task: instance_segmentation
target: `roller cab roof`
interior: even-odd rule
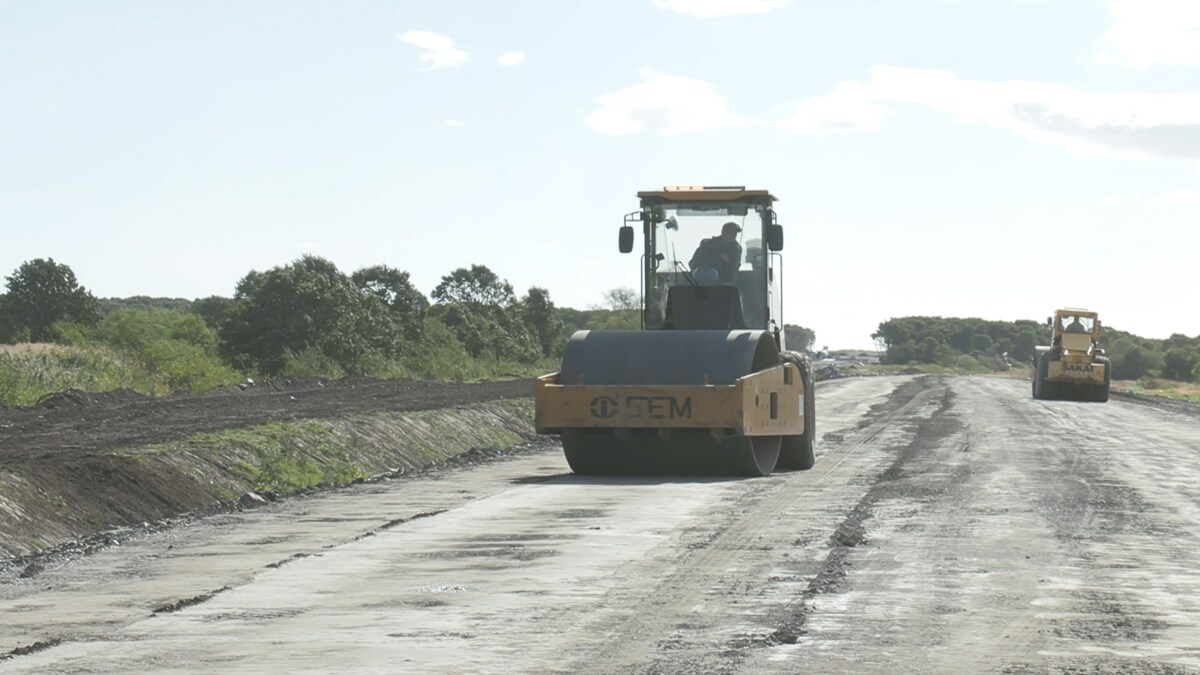
[[[663,190],[655,191],[640,191],[636,194],[644,202],[652,203],[673,202],[721,201],[745,201],[763,203],[770,203],[778,200],[766,190],[748,190],[743,186],[667,186]]]

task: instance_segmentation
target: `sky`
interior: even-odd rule
[[[893,317],[921,315],[1041,320],[1060,306],[1092,308],[1106,325],[1150,337],[1200,334],[1194,295],[1200,243],[1200,3],[1183,0],[584,0],[124,1],[0,0],[0,277],[36,257],[64,262],[96,296],[230,297],[241,277],[310,255],[326,257],[347,273],[377,263],[405,270],[426,294],[454,269],[484,263],[521,293],[543,286],[558,306],[599,306],[607,289],[639,286],[637,256],[618,253],[617,234],[624,214],[638,209],[636,192],[671,185],[739,185],[772,191],[785,233],[784,320],[814,329],[818,347],[869,348],[879,323]]]

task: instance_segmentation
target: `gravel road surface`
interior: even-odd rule
[[[1200,417],[1192,411],[1121,399],[1105,404],[1033,401],[1023,380],[919,376],[850,379],[822,383],[818,390],[818,457],[815,469],[757,479],[602,479],[573,477],[555,444],[499,462],[273,504],[261,510],[214,517],[184,528],[150,534],[36,575],[0,583],[0,672],[236,672],[953,673],[1200,673]]]

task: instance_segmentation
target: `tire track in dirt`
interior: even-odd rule
[[[961,429],[961,423],[944,415],[953,407],[954,392],[947,388],[924,391],[901,411],[931,397],[938,401],[938,406],[929,418],[917,421],[915,436],[910,444],[897,450],[895,460],[854,507],[838,527],[830,539],[830,550],[822,567],[796,602],[784,610],[778,627],[763,644],[770,646],[781,644],[795,644],[806,631],[804,627],[810,613],[812,600],[817,596],[837,589],[847,574],[847,559],[851,551],[865,542],[864,522],[873,516],[875,505],[895,492],[894,482],[902,473],[906,464],[915,456],[935,446]]]
[[[1200,651],[1194,645],[1200,606],[1195,600],[1200,581],[1188,559],[1200,539],[1200,529],[1187,514],[1200,495],[1195,483],[1196,469],[1178,460],[1189,422],[1171,414],[1130,409],[1122,404],[1047,403],[1032,401],[1021,382],[958,377],[946,380],[955,395],[953,407],[944,414],[962,428],[929,445],[904,465],[904,489],[881,494],[864,524],[866,544],[848,551],[849,574],[830,592],[814,595],[806,633],[795,647],[783,644],[746,663],[751,672],[1108,672],[1195,673]]]
[[[754,480],[755,488],[732,509],[725,511],[718,526],[707,523],[693,533],[684,555],[659,570],[639,570],[640,584],[625,587],[605,598],[597,618],[579,629],[585,633],[605,633],[607,643],[621,648],[573,661],[563,672],[667,672],[714,673],[736,671],[749,648],[780,641],[776,636],[807,600],[807,596],[756,621],[758,627],[738,628],[725,644],[695,643],[691,635],[709,633],[708,618],[696,610],[708,604],[722,605],[731,598],[761,594],[760,585],[794,584],[797,577],[815,575],[824,584],[842,573],[844,547],[853,545],[855,521],[865,517],[862,509],[843,516],[830,540],[835,542],[821,569],[772,574],[788,561],[772,558],[768,551],[785,552],[790,546],[764,537],[764,531],[791,541],[786,525],[797,513],[796,495],[805,493],[806,486],[850,485],[859,468],[847,459],[877,443],[887,431],[916,415],[942,392],[923,380],[911,381],[896,389],[885,404],[836,448],[825,453],[812,470]],[[638,612],[647,597],[654,597],[654,613]],[[722,658],[714,664],[713,652]]]

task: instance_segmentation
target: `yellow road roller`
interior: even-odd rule
[[[815,425],[813,371],[806,355],[785,349],[783,324],[783,231],[773,207],[777,199],[767,191],[734,186],[679,186],[638,193],[641,208],[626,215],[619,232],[619,251],[632,253],[638,228],[641,232],[641,330],[580,330],[569,338],[559,371],[536,379],[535,419],[538,432],[559,435],[571,470],[582,475],[715,475],[764,476],[776,469],[807,469],[813,467]]]
[[[1032,366],[1032,394],[1034,399],[1067,400],[1107,402],[1109,398],[1112,365],[1100,345],[1100,323],[1097,313],[1083,309],[1065,308],[1056,311],[1054,316],[1047,318],[1047,325],[1051,330],[1051,345],[1037,347]]]

